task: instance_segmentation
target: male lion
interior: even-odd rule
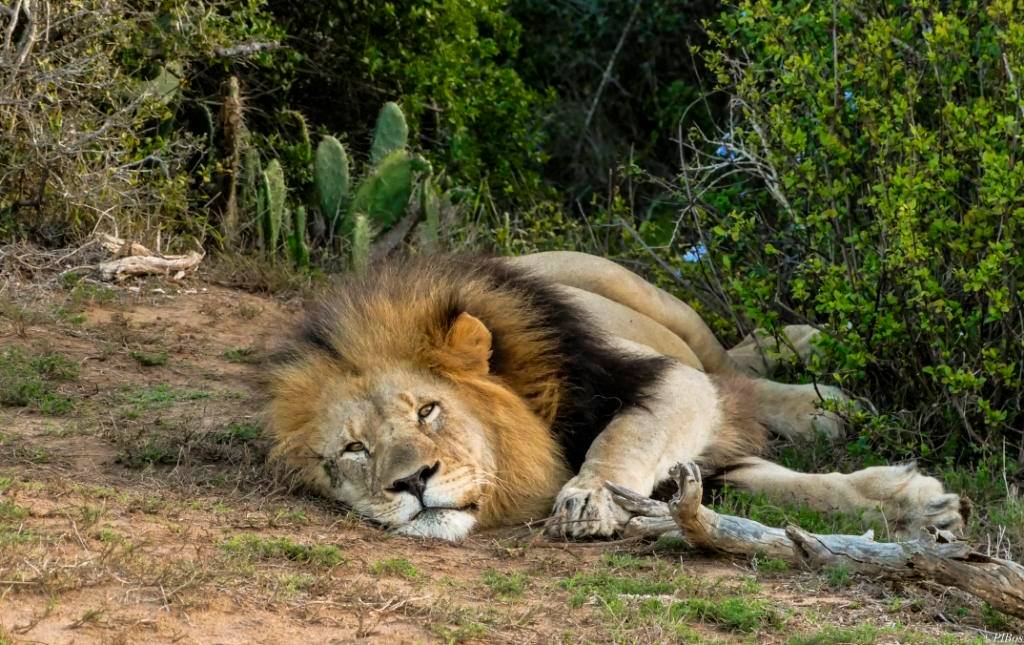
[[[928,525],[955,530],[963,527],[959,498],[910,466],[875,467],[848,474],[801,474],[759,458],[769,431],[790,437],[841,432],[841,419],[818,408],[821,398],[845,399],[840,390],[826,386],[780,384],[754,376],[736,360],[747,349],[726,352],[692,308],[610,261],[579,253],[553,252],[517,258],[427,257],[391,263],[360,277],[345,277],[318,305],[270,377],[269,428],[279,455],[296,468],[306,483],[372,521],[403,534],[458,540],[476,528],[547,518],[550,532],[571,537],[610,536],[630,518],[603,486],[609,480],[646,495],[667,478],[672,464],[693,460],[731,485],[826,510],[878,510],[897,530],[912,531]]]

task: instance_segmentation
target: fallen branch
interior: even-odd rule
[[[122,280],[131,276],[155,274],[173,274],[174,279],[180,279],[187,273],[196,270],[204,257],[202,252],[194,251],[184,255],[164,255],[155,253],[140,244],[124,240],[110,235],[100,234],[98,238],[100,245],[118,258],[100,263],[96,268],[103,280]]]
[[[678,492],[669,503],[657,502],[611,483],[606,484],[618,504],[635,515],[626,528],[626,535],[662,535],[677,527],[684,539],[695,546],[743,556],[764,555],[781,559],[813,569],[840,566],[856,572],[903,580],[927,579],[958,588],[984,600],[998,610],[1024,619],[1024,566],[1011,561],[992,557],[973,550],[966,542],[952,541],[949,532],[937,532],[912,541],[889,543],[876,543],[871,535],[821,535],[809,533],[792,525],[784,529],[769,527],[749,519],[716,513],[701,504],[703,491],[700,470],[694,463],[676,464],[670,473],[678,485]]]
[[[175,279],[180,279],[183,275],[196,269],[204,256],[198,252],[192,252],[182,256],[129,256],[110,261],[100,263],[98,269],[101,278],[105,280],[122,280],[130,276],[154,274],[175,274]]]

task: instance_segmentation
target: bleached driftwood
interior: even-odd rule
[[[203,253],[196,251],[183,255],[165,255],[154,253],[141,244],[124,240],[110,235],[100,234],[98,239],[101,246],[117,257],[112,260],[101,262],[96,268],[103,280],[121,280],[131,276],[154,274],[174,274],[174,279],[179,279],[187,273],[196,270],[204,257]]]
[[[136,242],[127,240],[111,235],[104,233],[99,233],[96,237],[99,244],[110,253],[118,257],[133,256],[151,256],[155,254],[146,247]]]
[[[974,550],[966,542],[952,541],[949,533],[939,532],[906,542],[884,543],[875,542],[870,535],[821,535],[809,533],[797,527],[773,528],[748,519],[716,513],[701,504],[703,491],[700,470],[694,463],[676,464],[671,473],[680,489],[669,503],[655,501],[611,483],[607,487],[621,506],[636,516],[627,524],[626,534],[661,535],[676,527],[684,539],[695,546],[744,556],[763,555],[782,559],[814,569],[842,566],[852,571],[902,580],[927,579],[963,590],[984,600],[994,607],[1008,614],[1024,618],[1024,566],[1008,560],[988,556]]]

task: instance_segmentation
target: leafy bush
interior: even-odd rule
[[[726,129],[711,137],[695,131],[676,198],[682,206],[679,225],[708,251],[698,263],[676,263],[752,327],[776,329],[784,322],[811,321],[829,331],[813,369],[866,396],[891,415],[874,418],[860,440],[890,454],[918,455],[949,462],[1007,450],[1011,462],[1024,463],[1022,373],[1024,366],[1024,166],[1021,162],[1024,119],[1024,19],[1009,0],[988,3],[920,1],[903,3],[741,1],[731,6],[710,28],[712,46],[702,54],[716,75],[718,87],[731,97]]]

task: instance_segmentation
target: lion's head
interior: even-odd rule
[[[474,527],[541,518],[550,510],[551,500],[569,474],[547,422],[507,380],[491,370],[491,357],[497,346],[488,325],[465,309],[471,307],[483,317],[490,314],[484,303],[452,301],[451,294],[436,290],[438,283],[414,284],[385,273],[373,283],[349,284],[324,300],[324,306],[312,317],[301,344],[274,370],[270,382],[269,428],[276,443],[276,453],[297,469],[302,479],[315,490],[341,502],[361,516],[403,534],[459,540]],[[505,352],[510,338],[504,338],[501,351]]]

